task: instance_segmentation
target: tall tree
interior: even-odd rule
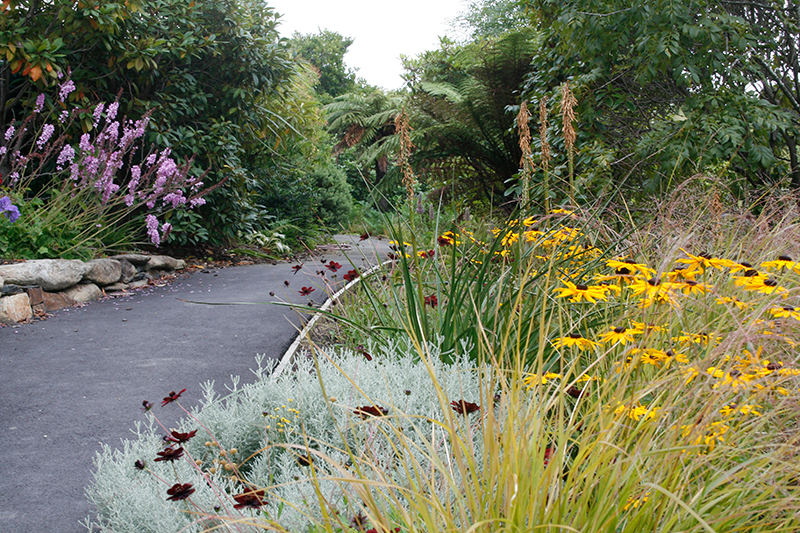
[[[290,46],[300,58],[305,59],[319,71],[319,80],[316,87],[317,91],[325,102],[339,96],[352,91],[356,88],[356,70],[346,67],[344,57],[350,45],[355,41],[351,38],[345,37],[336,32],[325,29],[316,34],[302,34],[295,32],[290,41]]]

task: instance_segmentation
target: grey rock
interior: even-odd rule
[[[120,282],[104,287],[105,292],[114,292],[123,291],[129,288],[129,284]]]
[[[97,285],[89,283],[91,284],[83,284],[72,287],[64,291],[64,294],[76,302],[85,302],[99,298],[103,295],[102,290]]]
[[[108,285],[118,282],[122,275],[122,269],[120,261],[106,258],[107,259],[96,259],[88,262],[87,265],[89,267],[83,278],[84,281],[89,281],[101,286]]]
[[[4,280],[1,275],[0,278],[0,287],[1,289],[4,285]]]
[[[120,254],[109,257],[113,259],[120,261],[125,260],[136,266],[142,266],[146,265],[151,257],[147,255],[141,254]]]
[[[143,279],[139,280],[133,281],[129,284],[129,288],[137,288],[146,286],[150,283],[150,279]]]
[[[44,259],[5,265],[0,265],[0,274],[4,279],[6,283],[21,285],[39,286],[45,291],[58,291],[76,284],[82,279],[88,268],[86,264],[78,260]]]
[[[132,281],[133,282],[144,280],[150,281],[149,280],[153,279],[151,275],[149,273],[143,272],[137,272],[133,278]]]
[[[22,293],[0,298],[0,323],[8,324],[12,324],[32,318],[33,314],[30,304],[30,300],[27,294]]]
[[[12,284],[8,284],[3,286],[0,290],[0,296],[9,296],[22,293],[24,290],[23,288],[17,285]]]
[[[119,261],[121,268],[121,276],[119,281],[123,283],[128,283],[133,279],[137,272],[136,268],[129,260],[121,259],[117,261]]]
[[[150,259],[145,266],[145,270],[179,270],[185,268],[185,261],[175,259],[171,257],[163,255],[150,256]]]

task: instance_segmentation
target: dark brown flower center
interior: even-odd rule
[[[577,290],[584,291],[588,290],[588,286],[586,285],[581,284],[577,284],[576,287]]]

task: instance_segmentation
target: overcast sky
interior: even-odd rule
[[[400,55],[414,56],[424,51],[438,48],[438,36],[454,33],[450,30],[450,21],[465,8],[463,0],[268,0],[267,4],[273,7],[281,15],[279,29],[282,36],[289,37],[296,31],[306,34],[315,33],[320,29],[327,29],[354,39],[344,60],[349,67],[358,69],[356,74],[371,84],[390,90],[402,87]]]

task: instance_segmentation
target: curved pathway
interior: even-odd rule
[[[265,354],[267,358],[280,358],[292,342],[303,320],[297,312],[282,306],[263,305],[206,306],[180,300],[212,302],[266,302],[280,300],[304,303],[311,299],[317,307],[326,299],[326,282],[315,272],[322,269],[321,260],[341,262],[337,280],[352,267],[364,268],[387,256],[389,242],[373,238],[360,243],[358,237],[336,236],[348,251],[317,251],[295,275],[291,264],[239,266],[193,273],[164,287],[152,287],[124,296],[91,303],[83,307],[62,310],[47,320],[0,329],[0,531],[12,533],[75,533],[87,531],[80,523],[93,511],[84,495],[100,443],[119,445],[120,439],[130,437],[136,420],[146,420],[139,408],[145,399],[155,403],[168,394],[186,388],[181,403],[187,407],[197,404],[202,395],[201,384],[212,380],[216,391],[224,395],[233,376],[241,376],[240,384],[252,382],[256,354]],[[303,298],[297,292],[305,285],[317,290]],[[175,420],[163,420],[166,409],[158,415],[167,426]]]

